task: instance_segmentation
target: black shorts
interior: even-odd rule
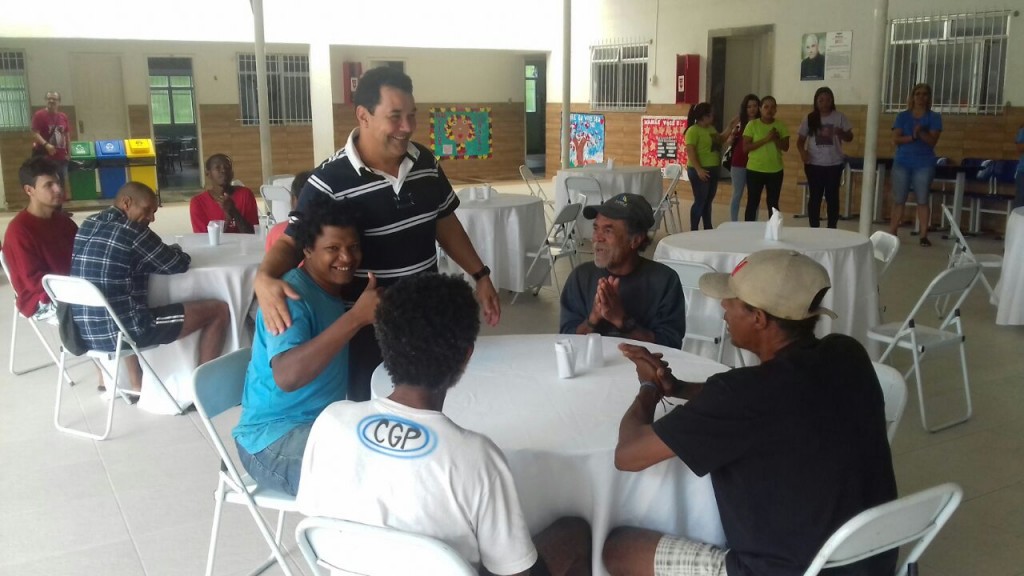
[[[153,320],[152,327],[136,339],[136,344],[142,348],[174,342],[180,337],[184,323],[185,308],[183,304],[177,303],[149,309]]]

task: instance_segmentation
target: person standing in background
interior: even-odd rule
[[[735,126],[733,133],[733,149],[730,165],[730,170],[733,193],[730,205],[730,219],[734,222],[739,221],[739,209],[745,187],[747,183],[747,173],[746,169],[748,157],[748,153],[744,145],[742,134],[749,121],[759,117],[760,113],[760,99],[754,94],[748,94],[742,101],[738,117],[739,121]]]
[[[735,118],[728,128],[720,135],[713,126],[714,114],[711,104],[707,102],[701,102],[691,107],[688,115],[685,142],[687,154],[687,171],[694,198],[690,213],[690,222],[691,230],[697,230],[702,220],[705,229],[712,229],[711,212],[712,204],[717,191],[719,177],[720,153],[721,148],[732,136],[734,127],[739,121]]]
[[[845,157],[842,150],[842,142],[852,141],[853,137],[852,126],[846,117],[835,109],[833,92],[827,87],[820,87],[814,94],[814,109],[802,122],[798,131],[798,151],[803,162],[809,190],[807,213],[810,226],[815,228],[820,227],[820,208],[823,195],[827,204],[827,228],[836,228],[839,216],[839,189],[845,162]]]
[[[748,190],[748,199],[745,214],[745,221],[752,221],[756,219],[762,191],[767,187],[767,196],[766,203],[770,213],[772,208],[778,209],[784,174],[783,170],[782,153],[788,151],[790,143],[788,130],[784,124],[776,121],[777,103],[773,96],[765,96],[761,101],[761,117],[749,122],[743,132],[744,146],[748,154],[747,172]]]
[[[67,180],[68,154],[70,135],[70,128],[68,119],[66,114],[60,111],[61,95],[56,91],[51,91],[46,93],[46,107],[34,113],[31,122],[31,127],[33,134],[33,141],[32,156],[45,156],[57,164],[61,172],[61,185],[66,185]]]
[[[897,236],[910,187],[913,187],[917,204],[917,217],[920,224],[920,245],[925,248],[932,245],[927,237],[930,214],[928,198],[931,184],[935,174],[936,156],[934,150],[943,130],[941,114],[931,111],[931,87],[927,84],[921,83],[914,86],[911,92],[906,110],[897,114],[892,127],[892,137],[896,150],[892,175],[892,191],[894,199],[889,232]]]

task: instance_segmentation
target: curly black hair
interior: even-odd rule
[[[403,279],[384,292],[377,312],[375,330],[385,367],[395,384],[419,386],[432,390],[447,389],[454,385],[461,375],[464,364],[480,330],[479,307],[467,282],[459,277],[430,273]]]
[[[39,176],[47,175],[59,180],[61,177],[61,169],[54,161],[44,156],[34,156],[24,161],[19,168],[19,181],[22,186],[30,186],[34,187]]]
[[[359,225],[359,215],[347,201],[337,202],[325,195],[319,195],[312,200],[304,213],[292,212],[294,222],[297,228],[294,238],[300,250],[311,248],[315,245],[316,239],[321,234],[323,227],[330,226],[344,228],[349,227],[355,229],[357,234],[361,236],[362,231]]]

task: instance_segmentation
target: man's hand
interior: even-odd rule
[[[600,278],[598,282],[597,294],[595,298],[595,308],[601,316],[603,318],[615,326],[620,328],[626,319],[626,315],[621,300],[619,292],[619,278],[615,277]]]
[[[376,278],[373,273],[369,273],[369,278],[368,283],[352,308],[349,313],[354,314],[361,325],[365,326],[371,324],[375,321],[376,312],[380,301],[380,297],[382,289],[376,287]]]
[[[301,299],[300,295],[285,281],[268,275],[262,272],[258,272],[254,284],[254,290],[267,329],[274,335],[278,335],[285,331],[290,325],[291,321],[286,298],[297,300]]]
[[[675,387],[676,381],[668,365],[664,360],[662,353],[652,353],[644,347],[623,343],[618,346],[625,357],[635,364],[638,377],[641,381],[651,381],[658,385],[662,394],[668,396],[672,395]]]
[[[475,294],[477,299],[481,306],[485,322],[490,326],[496,326],[500,320],[501,312],[500,300],[497,292],[489,276],[485,276],[477,281]]]

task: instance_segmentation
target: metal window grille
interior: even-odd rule
[[[270,124],[299,124],[311,122],[310,86],[308,57],[304,55],[275,55],[267,54],[266,59]],[[238,73],[241,115],[242,125],[258,125],[258,113],[256,60],[254,54],[240,54],[238,58]]]
[[[889,22],[889,48],[886,60],[886,87],[883,94],[885,111],[898,111],[906,108],[910,91],[915,84],[926,83],[932,87],[932,109],[943,113],[962,114],[1001,114],[1004,108],[1004,87],[1007,64],[1007,48],[1011,13],[1006,11],[965,14],[944,14],[894,19]]]
[[[0,130],[22,130],[30,127],[30,115],[24,55],[22,52],[10,51],[0,51]]]
[[[647,104],[647,71],[650,42],[629,42],[627,43],[610,43],[591,47],[591,92],[590,105],[592,110],[621,111],[645,111]]]

